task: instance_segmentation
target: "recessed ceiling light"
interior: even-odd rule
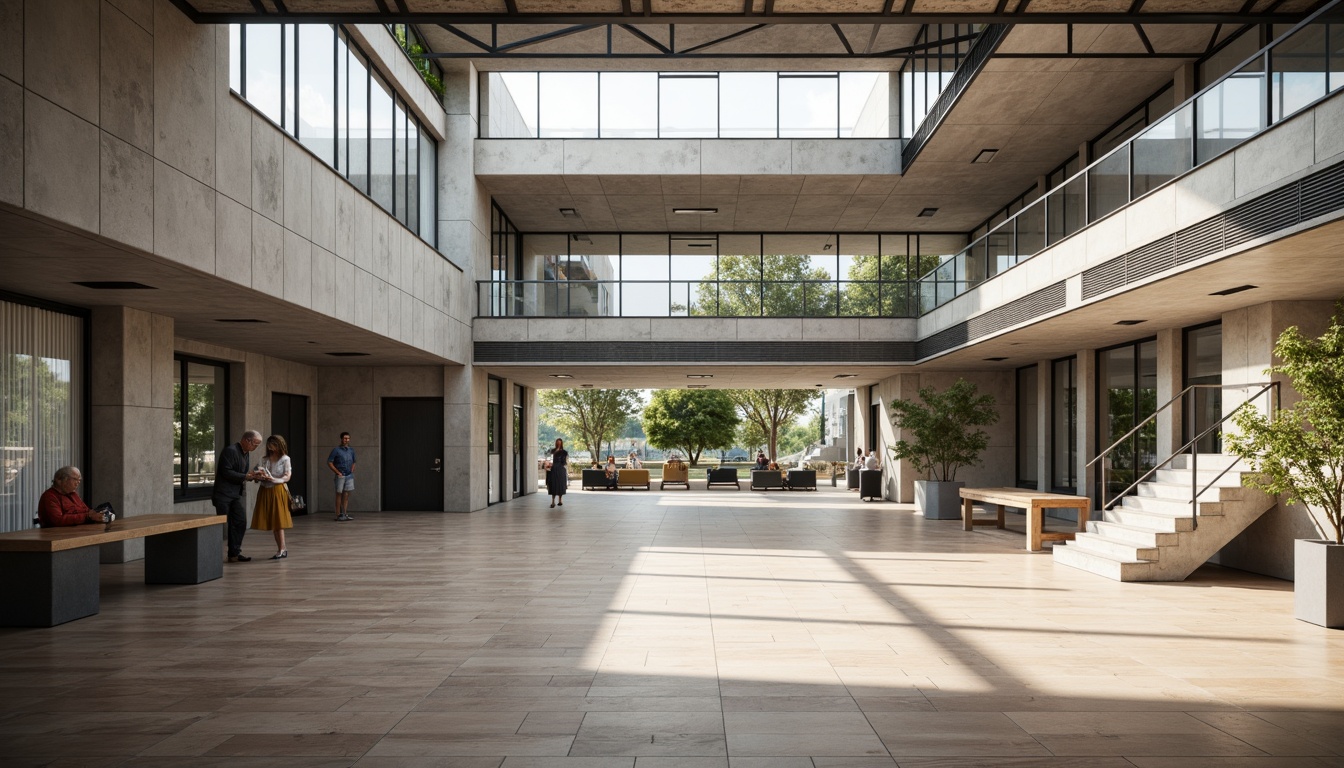
[[[813,385],[816,387],[824,387],[824,385],[820,383]]]
[[[918,217],[931,217],[935,215],[938,210],[938,208],[931,207],[922,209],[918,215]]]
[[[369,353],[359,352],[326,352],[326,355],[338,357],[354,357],[369,356]]]
[[[985,149],[982,149],[973,160],[972,163],[977,163],[979,164],[988,163],[993,160],[999,150],[996,148],[989,148]]]
[[[261,319],[249,318],[220,318],[215,320],[215,322],[226,323],[250,323],[265,324],[269,322]]]
[[[710,374],[687,374],[685,377],[695,379],[709,379],[714,378],[714,375]]]
[[[709,386],[705,384],[687,384],[688,388],[699,389],[706,388]]]
[[[564,379],[572,379],[574,376],[567,374],[551,374],[549,375],[551,378]]]
[[[712,215],[718,213],[718,208],[705,207],[703,208],[674,208],[672,213],[682,215]]]
[[[73,284],[97,290],[154,290],[157,288],[142,283],[130,281],[75,281]]]
[[[1224,296],[1258,288],[1258,286],[1248,284],[1207,294],[1211,296]]]
[[[592,388],[595,386],[592,384],[581,384],[581,387],[586,388]]]
[[[712,248],[714,244],[710,243],[687,243],[685,247],[692,248]]]
[[[856,374],[848,373],[838,374],[832,378],[839,379],[845,379],[852,378],[856,377]]]
[[[575,208],[560,208],[559,210],[560,214],[564,217],[573,218],[582,218]]]
[[[1127,319],[1114,322],[1115,325],[1126,326],[1132,326],[1140,324],[1146,322],[1146,320],[1138,319]]]
[[[999,356],[989,357],[983,359],[984,361],[991,362],[995,362],[1004,361],[1008,359],[1007,357]]]
[[[592,243],[592,240],[588,235],[584,234],[572,234],[571,239],[576,242]]]

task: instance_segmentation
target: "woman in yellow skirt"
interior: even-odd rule
[[[277,553],[270,559],[277,560],[288,557],[284,530],[292,527],[289,496],[286,483],[291,477],[291,461],[287,453],[287,443],[281,435],[272,435],[266,439],[266,454],[256,468],[257,481],[262,485],[256,500],[251,526],[252,530],[272,530],[277,546]]]

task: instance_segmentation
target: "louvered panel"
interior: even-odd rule
[[[1126,254],[1125,282],[1132,283],[1175,266],[1175,246],[1176,240],[1174,236],[1168,236]]]
[[[909,341],[863,342],[859,341],[804,341],[740,342],[732,341],[586,342],[485,342],[474,342],[473,357],[475,363],[764,363],[863,363],[912,361],[916,345]]]
[[[1065,283],[1061,281],[978,316],[970,319],[967,323],[967,336],[972,340],[993,333],[1064,307],[1066,302],[1066,292]]]
[[[1223,217],[1217,216],[1179,231],[1175,236],[1175,254],[1177,264],[1187,263],[1224,250],[1223,227]]]
[[[1294,184],[1238,206],[1226,213],[1225,234],[1225,247],[1230,248],[1293,225],[1300,221],[1298,202],[1299,184]]]
[[[1304,221],[1339,210],[1344,207],[1344,164],[1303,180],[1301,184],[1301,216]]]
[[[1088,299],[1093,298],[1125,284],[1125,268],[1126,258],[1122,255],[1084,271],[1082,278],[1082,299]]]
[[[925,359],[965,344],[968,340],[968,324],[964,322],[938,332],[918,342],[916,351],[917,359]]]

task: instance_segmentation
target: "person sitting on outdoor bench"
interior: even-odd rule
[[[38,512],[39,523],[42,528],[78,525],[88,523],[106,523],[103,512],[91,510],[77,493],[82,477],[80,470],[72,466],[64,466],[57,470],[53,478],[52,486],[43,493],[40,498]]]
[[[753,469],[756,470],[765,470],[769,469],[769,462],[763,452],[758,452]]]
[[[618,486],[619,471],[613,455],[609,455],[605,469],[606,487],[609,489],[616,489]]]

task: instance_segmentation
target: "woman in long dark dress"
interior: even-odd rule
[[[550,452],[549,465],[546,474],[546,483],[548,492],[551,496],[551,507],[554,508],[558,502],[561,507],[567,484],[567,473],[568,455],[563,445],[563,439],[557,438],[554,447]]]

